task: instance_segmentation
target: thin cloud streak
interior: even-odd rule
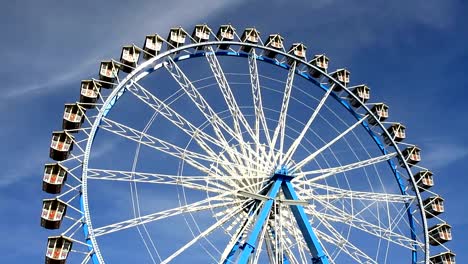
[[[150,6],[141,5],[144,9],[132,12],[117,12],[115,13],[125,14],[120,16],[121,20],[126,22],[121,24],[117,27],[112,29],[101,39],[92,40],[98,45],[93,50],[81,51],[84,56],[78,56],[81,54],[69,54],[71,58],[60,57],[53,60],[46,60],[49,54],[54,54],[54,50],[61,47],[51,46],[46,50],[40,52],[46,55],[41,59],[33,60],[29,67],[36,70],[39,77],[54,69],[48,69],[44,70],[41,66],[45,60],[50,64],[65,64],[71,67],[56,67],[56,74],[46,74],[52,77],[39,82],[32,79],[25,85],[18,83],[9,83],[8,92],[3,99],[11,100],[19,97],[36,96],[39,94],[46,94],[64,86],[75,82],[77,83],[86,76],[97,72],[100,60],[104,57],[114,55],[114,60],[119,54],[120,47],[133,41],[137,40],[142,42],[144,36],[148,34],[155,33],[155,30],[164,36],[172,26],[185,25],[190,25],[196,23],[204,23],[200,20],[200,14],[207,14],[206,19],[214,15],[219,11],[243,2],[241,1],[220,1],[208,0],[201,3],[200,1],[181,1],[164,7],[164,12],[160,12],[155,16],[155,9],[159,9],[163,4],[154,3]],[[67,47],[71,49],[76,43],[58,42],[54,45],[59,45]],[[58,23],[53,24],[49,23],[60,28],[62,25]],[[92,35],[103,36],[94,31]],[[22,68],[18,64],[15,68]],[[97,27],[95,31],[100,30]],[[16,53],[13,49],[11,52]],[[78,12],[77,16],[81,16]],[[56,18],[49,18],[53,20]]]
[[[431,169],[438,169],[443,168],[455,162],[465,158],[468,156],[468,149],[467,147],[450,142],[431,142],[425,144],[426,148],[422,150],[422,159],[424,163],[430,165]]]

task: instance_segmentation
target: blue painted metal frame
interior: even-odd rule
[[[404,182],[396,165],[392,160],[387,160],[394,174],[402,194],[407,194]],[[383,154],[388,154],[388,151],[386,150],[384,145],[379,138],[371,129],[368,123],[365,121],[361,124],[373,139]],[[361,117],[355,112],[348,102],[332,92],[331,96],[347,109],[358,121]],[[414,241],[416,239],[415,224],[411,210],[411,205],[406,202],[407,213],[411,230],[411,237]],[[296,70],[296,74],[311,82],[325,91],[328,91],[329,87],[320,83],[308,74]],[[263,61],[280,67],[286,69],[290,69],[289,65],[282,63],[278,61],[261,56],[257,56],[257,60]],[[182,55],[174,58],[174,61],[180,61],[192,58],[206,56],[205,50],[197,53]],[[221,56],[248,57],[248,53],[243,53],[231,51],[216,51],[215,54]],[[105,116],[109,112],[118,99],[125,93],[126,89],[125,88],[120,92],[119,92],[110,105],[105,110]],[[89,249],[92,250],[93,246],[91,242],[88,238],[88,230],[85,222],[83,225],[83,230]],[[415,244],[412,254],[412,264],[417,264],[417,247]],[[91,257],[93,263],[98,264],[100,263],[93,253]],[[155,68],[150,68],[143,71],[149,74],[155,71]],[[80,199],[82,213],[84,212],[82,198],[81,196]]]
[[[255,246],[262,230],[270,214],[274,201],[281,187],[286,198],[292,200],[299,200],[290,180],[294,177],[282,174],[275,174],[272,178],[273,181],[268,194],[268,199],[263,205],[250,234],[249,235],[245,243],[238,248],[242,250],[237,260],[237,263],[242,264],[247,264],[251,255],[255,250]],[[328,264],[329,262],[327,257],[323,250],[318,238],[313,231],[312,226],[311,226],[302,206],[300,205],[290,205],[291,209],[306,243],[312,255],[312,262],[315,264]],[[234,247],[231,251],[231,257],[233,254]],[[223,262],[226,263],[227,260]]]
[[[290,205],[291,210],[293,214],[296,219],[297,223],[305,241],[313,257],[312,259],[313,263],[322,264],[328,264],[329,262],[327,256],[323,250],[318,238],[314,232],[310,224],[307,216],[302,206],[300,205]],[[283,183],[283,192],[286,198],[290,200],[299,200],[292,184],[289,179],[284,178]]]
[[[250,255],[254,252],[256,243],[264,225],[269,215],[275,199],[282,185],[282,180],[275,180],[272,185],[268,194],[268,200],[264,204],[261,209],[260,213],[258,215],[256,223],[255,223],[249,236],[246,241],[240,248],[242,250],[236,263],[242,264],[246,264],[248,262]]]

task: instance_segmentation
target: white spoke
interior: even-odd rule
[[[317,156],[325,150],[332,146],[335,143],[350,132],[356,127],[362,123],[363,121],[367,119],[367,115],[359,120],[347,129],[342,133],[326,144],[322,147],[311,154],[303,160],[298,163],[291,168],[291,171],[295,172],[296,171],[300,170],[300,169],[311,161]]]
[[[185,188],[200,190],[217,193],[221,193],[232,188],[230,186],[219,184],[218,181],[227,181],[231,177],[201,176],[180,176],[163,174],[153,173],[148,173],[128,171],[107,170],[101,169],[88,169],[88,179],[99,180],[119,181],[160,184],[175,185],[181,186]]]
[[[261,87],[259,82],[259,78],[257,64],[257,59],[256,61],[257,56],[255,53],[255,49],[253,49],[249,55],[249,69],[251,84],[254,108],[255,108],[255,118],[256,116],[255,131],[256,137],[258,142],[260,142],[260,125],[262,126],[265,136],[267,140],[268,144],[271,144],[271,139],[269,134],[269,130],[267,125],[265,115],[263,109],[261,93]]]
[[[239,213],[243,210],[242,205],[239,205],[234,208],[229,210],[230,212],[225,214],[224,217],[219,220],[197,236],[180,248],[170,256],[161,262],[161,264],[165,264],[168,263],[187,249],[194,244],[199,240],[209,235],[214,231],[230,220],[238,213]]]
[[[276,263],[275,254],[273,248],[273,246],[274,242],[269,233],[268,232],[268,236],[265,236],[265,242],[267,254],[269,259],[269,263]]]
[[[246,154],[250,148],[245,142],[240,124],[244,126],[246,130],[257,146],[260,144],[251,128],[236,101],[222,68],[212,47],[208,45],[206,56],[205,56],[208,62],[212,72],[217,82],[224,99],[227,105],[232,118],[235,132],[241,143],[239,145],[242,155],[248,155],[253,153]],[[252,168],[254,164],[257,164],[258,162],[245,163],[248,175],[251,173],[250,168]],[[256,160],[260,159],[259,151],[255,152]]]
[[[282,102],[278,124],[274,132],[271,144],[270,145],[270,150],[268,158],[269,161],[273,156],[273,163],[276,163],[276,160],[282,156],[282,150],[284,142],[284,134],[285,130],[287,113],[289,105],[295,72],[296,66],[296,62],[294,62],[290,68],[288,73],[288,77],[286,82],[285,89]],[[278,137],[280,137],[280,149],[278,154],[276,157],[274,152],[276,144]]]
[[[286,222],[285,227],[286,231],[288,231],[293,238],[294,240],[294,244],[289,238],[287,241],[288,246],[286,247],[286,251],[289,252],[288,256],[291,255],[289,258],[293,257],[294,262],[290,259],[291,262],[297,263],[307,263],[307,259],[306,254],[304,250],[306,246],[305,242],[297,227],[293,225],[294,221],[291,217],[287,217],[284,221]],[[291,251],[292,247],[297,247],[298,254],[301,259],[301,261],[299,262]]]
[[[221,263],[226,260],[229,254],[235,245],[236,243],[240,243],[241,238],[245,238],[246,232],[251,226],[253,221],[255,220],[255,216],[256,216],[261,207],[257,206],[254,211],[252,208],[246,217],[247,217],[239,227],[231,238],[228,244],[222,254],[219,263]],[[230,232],[234,226],[238,224],[240,219],[242,218],[238,218],[234,220],[232,224],[228,227],[227,231]]]
[[[315,200],[327,209],[326,213],[324,212],[317,212],[310,209],[306,209],[306,212],[321,219],[325,219],[328,221],[332,221],[346,224],[352,227],[365,232],[372,235],[386,240],[403,247],[413,250],[416,243],[420,247],[424,247],[421,243],[405,236],[394,232],[394,231],[391,227],[385,228],[371,223],[365,220],[358,216],[359,213],[353,214],[348,213],[340,209],[328,202],[323,200]]]
[[[308,121],[304,127],[300,134],[293,143],[286,153],[284,159],[282,163],[287,164],[291,158],[294,154],[297,148],[300,144],[307,131],[308,131],[312,123],[318,115],[323,105],[324,105],[332,90],[332,87],[330,87],[325,94],[321,100],[319,104],[315,109]]]
[[[315,230],[318,237],[324,241],[335,245],[352,258],[359,263],[373,263],[377,264],[377,262],[354,245],[347,239],[345,238],[337,231],[326,221],[320,219],[322,223],[331,234],[332,232],[332,236],[329,235],[317,229]]]
[[[196,141],[199,146],[210,156],[215,160],[218,155],[224,162],[229,162],[223,153],[219,154],[215,153],[212,148],[208,146],[207,141],[218,146],[218,147],[222,147],[223,144],[217,140],[195,126],[165,103],[139,84],[137,83],[133,83],[128,89],[130,91],[138,98],[144,102],[180,129],[187,134]],[[229,166],[222,166],[232,174],[237,174],[236,170]]]
[[[173,78],[185,92],[200,111],[205,117],[207,121],[211,124],[214,131],[219,140],[222,144],[224,148],[233,160],[237,159],[239,164],[247,161],[254,164],[254,161],[250,160],[248,156],[244,154],[240,154],[236,149],[230,146],[223,133],[222,129],[225,131],[243,147],[247,149],[251,155],[252,154],[257,155],[241,138],[239,134],[235,132],[220,118],[203,97],[184,73],[172,59],[168,57],[168,61],[164,65]]]
[[[108,131],[141,144],[145,145],[172,156],[176,157],[185,161],[189,164],[203,172],[210,174],[215,170],[218,174],[224,175],[216,167],[212,166],[209,169],[198,161],[207,161],[213,164],[217,163],[221,164],[225,163],[219,160],[214,160],[205,155],[184,149],[161,139],[152,136],[109,119],[103,117],[101,126],[99,127]]]
[[[361,168],[389,160],[397,155],[397,152],[388,154],[353,163],[337,167],[317,170],[297,173],[292,174],[297,177],[293,179],[293,182],[298,181],[302,184],[307,184],[323,180],[331,176],[344,172]],[[300,181],[301,178],[308,175],[312,175],[313,174],[323,174],[310,179]]]
[[[265,223],[262,228],[262,230],[258,239],[258,243],[257,244],[256,249],[254,252],[253,260],[252,263],[258,263],[258,260],[262,251],[263,244],[267,238],[266,236],[267,234],[267,230],[269,225],[266,223]]]
[[[290,245],[291,248],[295,245],[296,245],[299,255],[301,259],[301,263],[307,263],[308,255],[305,251],[308,251],[308,248],[303,236],[302,236],[301,232],[297,226],[295,218],[293,215],[291,210],[288,210],[286,215],[285,213],[284,218],[286,219],[282,220],[286,223],[285,226],[286,230],[293,236],[294,240],[295,243]],[[327,249],[323,248],[324,252]]]
[[[182,206],[162,211],[144,216],[140,216],[136,218],[112,224],[94,229],[95,236],[100,236],[118,231],[145,224],[170,217],[188,213],[210,210],[217,208],[224,207],[238,203],[238,201],[228,199],[228,196],[234,194],[238,191],[225,192],[222,194],[207,198],[203,200]],[[212,202],[219,202],[215,204]]]
[[[313,189],[310,189],[298,191],[298,195],[305,200],[327,200],[325,201],[345,199],[354,200],[382,202],[399,203],[404,203],[404,204],[413,202],[416,198],[415,196],[383,193],[367,192],[354,191],[342,189],[320,184],[312,183],[308,183],[308,186],[317,189],[322,189],[328,192],[325,194],[318,194],[313,192]]]
[[[220,89],[222,93],[226,103],[232,116],[234,123],[235,130],[239,135],[242,139],[242,131],[240,127],[241,122],[251,137],[255,140],[256,138],[250,126],[241,111],[237,103],[227,80],[221,66],[213,49],[210,45],[207,50],[210,51],[206,53],[206,58],[208,61],[211,69]],[[259,144],[258,140],[256,143]]]

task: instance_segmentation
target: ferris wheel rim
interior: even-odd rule
[[[89,140],[87,143],[83,163],[83,171],[82,175],[83,179],[82,188],[83,192],[81,197],[85,218],[85,231],[99,263],[105,263],[99,250],[98,244],[94,236],[93,231],[91,217],[89,211],[87,187],[87,175],[89,155],[102,118],[106,116],[113,106],[123,94],[128,83],[141,79],[152,72],[157,70],[156,66],[161,65],[166,62],[156,63],[156,62],[181,51],[198,47],[209,46],[213,46],[221,44],[242,45],[260,49],[274,51],[287,58],[291,58],[319,71],[336,85],[340,86],[347,94],[357,99],[356,95],[350,92],[348,88],[335,79],[327,73],[305,61],[299,59],[288,53],[261,45],[235,41],[206,41],[208,42],[195,43],[186,45],[166,51],[154,57],[143,63],[133,70],[123,79],[119,83],[114,89],[104,103],[99,112],[98,116],[94,122],[89,135]],[[422,219],[425,243],[425,260],[429,259],[427,224],[426,218],[423,210],[420,210]],[[388,132],[378,118],[375,117],[368,107],[362,103],[361,105],[366,112],[377,120],[377,123],[388,136]],[[407,162],[405,160],[405,170],[409,173],[412,185],[416,186],[415,180]],[[418,188],[415,188],[416,195],[418,202],[418,207],[422,208],[422,200]],[[190,58],[196,53],[188,55],[181,55],[175,58],[175,62]],[[389,137],[399,156],[403,156],[401,152],[393,138]],[[228,52],[224,55],[233,55],[247,57],[247,54],[243,54],[238,52]],[[347,109],[356,117],[357,113],[352,109],[346,101],[342,100],[347,105]],[[205,52],[199,52],[197,56],[206,56]],[[313,78],[308,79],[316,85]],[[277,64],[275,65],[287,69],[281,65]],[[302,74],[296,73],[305,78],[304,74]],[[320,88],[325,89],[319,85]]]

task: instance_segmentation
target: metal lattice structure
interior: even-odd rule
[[[350,86],[350,72],[344,68],[328,73],[329,58],[320,53],[308,59],[304,43],[294,43],[286,50],[283,37],[278,34],[269,35],[263,43],[257,28],[246,28],[240,37],[232,25],[222,25],[216,34],[206,25],[197,25],[191,34],[180,27],[170,29],[167,39],[157,34],[146,36],[142,48],[134,44],[123,47],[119,60],[101,61],[99,78],[81,81],[79,102],[65,105],[62,129],[52,133],[50,156],[56,163],[46,163],[42,189],[53,196],[43,200],[41,226],[58,231],[48,239],[45,263],[102,263],[118,250],[129,256],[146,255],[146,260],[156,263],[182,262],[223,263],[455,263],[455,255],[443,244],[451,240],[450,226],[440,217],[444,210],[444,200],[430,189],[434,184],[432,172],[418,165],[421,160],[421,149],[406,142],[406,127],[400,123],[387,121],[390,107],[382,103],[370,103],[370,89],[366,84]],[[134,234],[146,254],[136,254],[137,243],[128,243]],[[107,139],[112,150],[106,152],[99,144]],[[154,197],[165,198],[164,202],[149,203]],[[116,205],[116,200],[130,198]],[[130,212],[124,212],[126,202]]]

